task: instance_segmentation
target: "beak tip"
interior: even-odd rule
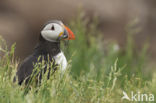
[[[69,40],[75,40],[75,36],[72,32],[70,35],[69,33]]]
[[[68,32],[68,40],[75,40],[75,36],[73,32],[66,26],[65,27]]]

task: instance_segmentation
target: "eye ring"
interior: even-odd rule
[[[54,24],[53,26],[52,24],[51,30],[55,30]]]

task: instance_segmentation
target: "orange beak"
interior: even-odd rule
[[[66,26],[64,26],[68,33],[68,37],[67,40],[75,40],[75,36],[73,32],[70,30],[72,29],[70,29]]]

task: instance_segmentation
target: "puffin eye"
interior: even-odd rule
[[[54,25],[52,25],[51,30],[55,30]]]

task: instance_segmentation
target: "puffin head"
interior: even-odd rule
[[[57,20],[53,20],[51,21],[46,24],[41,32],[41,36],[46,40],[52,42],[59,42],[61,40],[74,40],[75,38],[75,37],[72,31],[60,21]]]

